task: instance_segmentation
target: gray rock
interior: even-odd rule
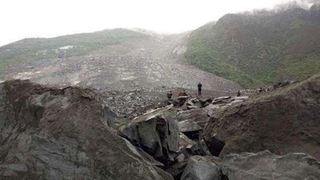
[[[217,104],[231,102],[231,96],[221,96],[223,97],[218,97],[213,100],[212,103],[213,104]]]
[[[179,151],[182,151],[182,149],[190,149],[197,144],[196,142],[190,139],[185,135],[182,133],[180,133],[179,144]]]
[[[207,115],[210,117],[214,117],[214,116],[217,112],[218,111],[222,108],[220,107],[222,106],[216,105],[211,104],[206,107],[205,108],[207,112]]]
[[[171,154],[174,154],[179,151],[179,129],[176,121],[174,117],[170,117],[171,114],[175,116],[175,112],[170,114],[170,107],[167,107],[150,112],[136,118],[129,123],[119,128],[122,135],[136,145],[140,147],[150,154],[156,158],[174,160]]]
[[[187,109],[198,109],[200,107],[196,106],[189,105],[188,104]]]
[[[320,165],[319,161],[308,155],[303,153],[292,153],[285,155],[281,156],[273,154],[268,151],[263,151],[258,153],[251,153],[231,154],[223,158],[222,162],[218,163],[222,168],[223,174],[228,177],[229,180],[260,180],[262,179],[267,180],[271,180],[275,179],[280,180],[298,180],[315,179],[319,179],[320,175]]]
[[[201,99],[199,100],[201,105],[201,107],[205,107],[212,103],[213,100],[211,98],[207,98],[205,99]]]
[[[194,109],[201,108],[201,103],[199,99],[195,98],[190,98],[192,99],[188,99],[185,104],[185,105],[187,108],[188,109]]]
[[[181,177],[181,180],[221,180],[222,175],[221,173],[221,169],[213,162],[209,160],[205,157],[198,156],[194,156],[189,159],[187,166],[184,171]]]
[[[180,163],[186,160],[184,159],[186,158],[184,154],[182,153],[180,154],[176,157],[177,162]]]
[[[250,97],[248,96],[238,96],[233,98],[235,99],[233,100],[246,100]]]
[[[207,113],[208,115],[207,109],[205,108],[201,108],[197,109],[193,109],[184,111],[179,111],[177,115],[178,121],[180,122],[184,121],[185,123],[188,122],[191,124],[192,123],[196,123],[202,128],[206,127],[205,126],[205,125],[209,119]]]
[[[189,96],[179,96],[178,95],[177,100],[176,106],[183,106],[187,100],[188,100]]]
[[[202,129],[203,128],[199,126],[195,121],[186,120],[184,121],[180,121],[178,124],[180,132],[188,132],[201,131]]]

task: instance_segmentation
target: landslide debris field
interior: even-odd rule
[[[187,34],[165,35],[122,29],[113,29],[94,33],[73,35],[47,39],[26,39],[0,48],[0,56],[2,60],[0,66],[2,69],[0,74],[3,79],[30,79],[35,82],[43,84],[57,85],[61,86],[74,85],[112,90],[157,89],[164,86],[170,88],[175,87],[192,89],[196,88],[196,84],[200,81],[204,84],[205,89],[220,91],[233,91],[239,89],[239,85],[230,81],[199,69],[191,65],[185,63],[183,54],[186,50],[185,41]]]

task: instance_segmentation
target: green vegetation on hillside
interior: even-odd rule
[[[188,43],[188,49],[185,55],[188,61],[202,69],[239,83],[245,87],[255,87],[287,79],[298,80],[304,79],[316,73],[320,72],[320,24],[319,17],[320,11],[313,7],[310,11],[299,8],[288,9],[280,12],[262,12],[255,14],[229,14],[221,18],[216,24],[212,23],[206,25],[191,33]]]
[[[206,71],[213,73],[217,75],[234,81],[240,83],[238,84],[252,86],[256,84],[262,84],[262,83],[252,78],[247,74],[235,66],[231,64],[224,62],[219,53],[214,48],[210,48],[207,41],[210,40],[210,37],[206,37],[207,34],[202,31],[193,33],[199,33],[190,37],[188,44],[188,50],[185,54],[188,61],[192,64]]]

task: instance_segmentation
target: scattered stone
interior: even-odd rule
[[[212,104],[217,104],[229,102],[231,101],[231,96],[221,96],[223,97],[214,98],[214,101],[213,99]]]
[[[179,106],[180,107],[184,105],[184,103],[188,100],[189,96],[181,96],[177,97],[177,102],[176,106]]]
[[[285,81],[281,81],[273,85],[274,90],[275,89],[279,89],[278,88],[287,86],[291,84],[295,83],[295,81],[287,80],[283,80]]]
[[[206,98],[208,99],[201,99],[199,100],[201,104],[201,106],[202,108],[207,106],[211,104],[213,101],[211,98]]]

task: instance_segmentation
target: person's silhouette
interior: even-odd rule
[[[201,96],[202,92],[202,85],[200,81],[198,84],[198,96]]]

